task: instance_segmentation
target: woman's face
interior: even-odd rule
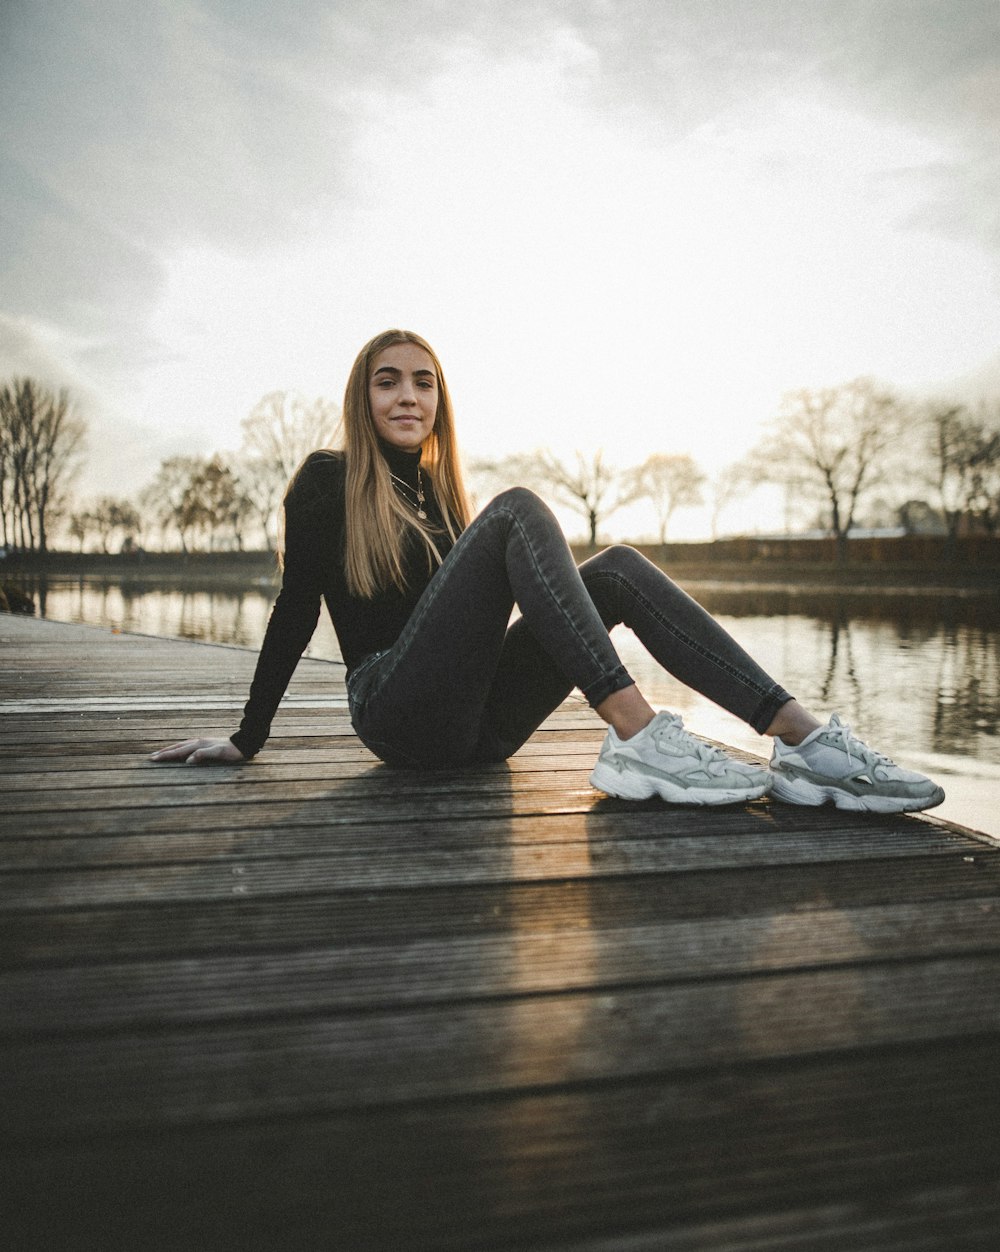
[[[374,358],[368,383],[369,405],[377,434],[386,442],[398,448],[413,451],[419,449],[434,427],[438,401],[437,378],[433,360],[423,348],[411,343],[400,343],[389,346]]]

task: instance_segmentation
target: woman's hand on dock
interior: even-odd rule
[[[189,764],[242,762],[247,759],[229,739],[198,738],[185,740],[153,752],[149,759],[155,762],[182,761]]]

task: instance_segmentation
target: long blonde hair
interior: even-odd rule
[[[420,469],[430,476],[448,534],[453,542],[470,521],[470,508],[464,486],[457,449],[453,408],[440,362],[430,345],[416,333],[392,328],[372,338],[359,352],[347,381],[343,405],[342,440],[346,463],[346,519],[345,566],[348,589],[354,595],[368,599],[390,586],[405,588],[404,551],[406,538],[415,529],[425,545],[430,567],[442,560],[431,528],[419,519],[393,488],[389,468],[381,451],[370,409],[368,385],[373,362],[386,347],[409,342],[426,351],[434,363],[438,392],[435,428],[424,443]]]

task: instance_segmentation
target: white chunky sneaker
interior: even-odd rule
[[[771,778],[767,770],[731,758],[722,751],[703,742],[685,730],[680,716],[667,712],[659,712],[641,733],[622,741],[610,726],[590,780],[594,787],[614,797],[638,800],[658,795],[671,803],[694,805],[717,805],[741,802],[761,797],[770,790]]]
[[[885,755],[869,747],[853,735],[850,727],[833,713],[827,725],[816,729],[798,745],[788,746],[776,737],[770,766],[773,776],[772,796],[788,803],[815,806],[831,801],[839,809],[882,813],[918,811],[939,805],[946,797],[943,789],[921,774],[901,768]]]

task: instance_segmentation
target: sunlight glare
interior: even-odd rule
[[[762,102],[756,114],[724,119],[667,142],[592,110],[587,85],[598,70],[584,45],[565,36],[527,56],[493,59],[468,49],[414,95],[357,97],[353,198],[311,219],[310,231],[293,246],[254,255],[223,255],[200,246],[171,255],[154,328],[164,356],[148,374],[142,415],[185,422],[210,446],[237,446],[240,420],[262,393],[287,386],[339,400],[350,361],[365,338],[389,325],[407,325],[426,335],[441,352],[458,406],[467,454],[494,457],[545,445],[564,455],[612,447],[620,464],[634,464],[653,451],[689,451],[710,474],[747,451],[784,391],[872,372],[901,387],[933,376],[961,359],[973,365],[995,347],[995,325],[983,324],[982,307],[1000,308],[993,272],[974,247],[905,228],[913,181],[943,156],[937,146],[898,127],[843,113],[809,97]]]

